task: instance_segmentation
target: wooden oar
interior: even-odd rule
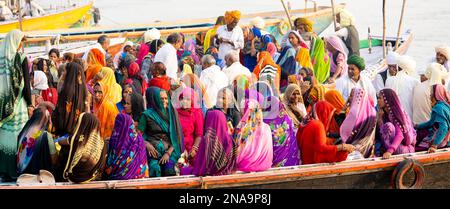
[[[385,13],[386,5],[386,0],[383,0],[382,12],[383,14],[383,41],[381,42],[383,42],[382,46],[383,44],[383,60],[386,56],[386,17]]]
[[[284,0],[280,0],[283,6],[287,16],[289,23],[291,29],[294,29],[291,18],[290,14],[284,2]]]
[[[335,4],[334,0],[331,0],[332,10],[333,20],[334,26],[335,32],[337,28],[336,17],[335,8]]]
[[[401,15],[399,23],[397,36],[396,38],[395,49],[393,50],[396,50],[397,49],[399,45],[399,41],[400,37],[401,29],[403,21],[404,12],[406,3],[406,0],[403,0],[402,11],[401,10]]]

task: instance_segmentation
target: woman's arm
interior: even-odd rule
[[[395,135],[392,141],[391,142],[390,146],[387,148],[387,152],[391,153],[391,154],[395,152],[396,151],[398,147],[404,139],[404,136],[399,126],[397,125],[395,125]]]
[[[32,105],[31,90],[31,86],[30,75],[28,67],[28,60],[29,59],[25,58],[21,66],[24,79],[24,88],[22,93],[25,100],[27,104],[27,106],[31,106]]]
[[[429,121],[422,123],[418,125],[417,124],[417,129],[427,129],[432,127],[436,118],[436,116],[434,112],[432,112],[431,115],[431,117]]]
[[[438,123],[439,127],[435,134],[435,139],[433,143],[433,146],[434,144],[437,148],[440,145],[446,136],[448,131],[449,131],[449,126],[445,123]]]

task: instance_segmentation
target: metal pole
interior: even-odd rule
[[[292,30],[294,28],[292,22],[290,14],[284,2],[284,0],[280,0],[283,6],[287,16],[289,24]]]
[[[399,45],[399,41],[400,37],[401,29],[403,21],[404,13],[406,2],[406,0],[403,0],[402,10],[401,13],[401,17],[399,23],[397,35],[396,40],[395,47],[394,51],[395,50],[397,49]]]
[[[334,26],[335,32],[337,28],[336,18],[335,9],[335,4],[334,0],[331,0],[332,10],[333,20]]]
[[[383,0],[383,5],[382,9],[383,17],[383,60],[386,56],[386,16],[385,12],[386,6],[386,0]]]
[[[21,0],[18,0],[18,6],[19,20],[19,26],[21,31],[23,31],[22,20],[21,5]]]

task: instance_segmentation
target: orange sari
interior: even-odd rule
[[[99,119],[100,123],[99,130],[100,128],[100,134],[103,139],[105,139],[109,137],[111,137],[114,127],[115,117],[119,114],[118,110],[116,106],[110,99],[107,95],[106,93],[110,91],[109,87],[100,83],[100,86],[103,92],[103,97],[102,101],[98,103],[94,101],[94,107],[93,112],[95,116]]]
[[[281,88],[280,87],[281,71],[281,67],[275,63],[272,57],[269,52],[265,51],[263,51],[259,53],[258,58],[258,62],[253,71],[254,76],[255,75],[257,80],[261,79],[260,78],[261,71],[267,66],[269,65],[270,66],[277,69],[277,72],[274,84],[277,89]]]

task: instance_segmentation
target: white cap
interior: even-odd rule
[[[399,67],[409,75],[415,74],[416,65],[416,61],[411,57],[406,55],[401,56],[397,57],[397,63]]]
[[[155,28],[152,28],[152,29],[145,32],[144,35],[144,42],[147,43],[157,39],[160,39],[161,38],[161,34],[159,30]]]
[[[399,56],[399,54],[395,52],[391,51],[387,54],[386,61],[388,65],[397,65],[397,59]]]

